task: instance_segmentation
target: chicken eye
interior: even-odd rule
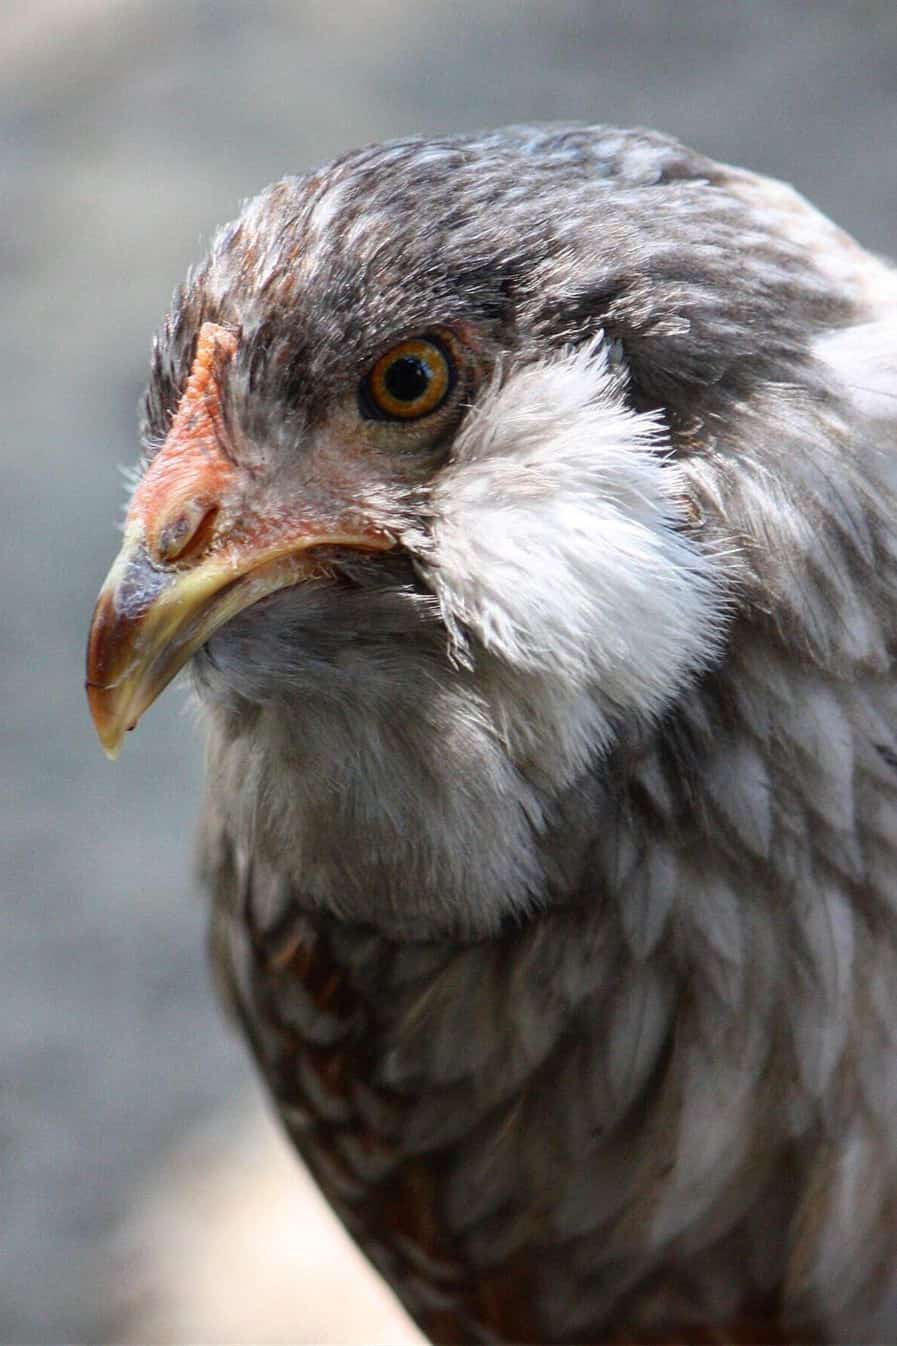
[[[381,356],[361,384],[361,404],[363,412],[375,418],[407,421],[419,419],[436,411],[445,401],[455,382],[455,370],[446,349],[433,338],[412,338],[400,343]]]

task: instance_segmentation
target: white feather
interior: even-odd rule
[[[717,559],[706,554],[685,534],[684,481],[670,457],[668,439],[657,415],[636,415],[627,405],[622,373],[610,364],[606,344],[599,344],[500,375],[460,432],[453,462],[444,472],[434,494],[433,555],[427,570],[460,657],[471,658],[470,636],[516,672],[551,683],[557,722],[545,725],[546,738],[568,733],[572,702],[589,748],[572,743],[569,753],[592,754],[611,738],[613,720],[621,714],[657,716],[691,678],[716,659],[724,627],[723,579]]]
[[[892,314],[883,319],[827,333],[815,343],[814,353],[829,366],[834,375],[842,384],[860,413],[874,421],[897,422],[897,318]]]

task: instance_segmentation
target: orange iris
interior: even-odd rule
[[[429,415],[442,405],[452,386],[453,370],[446,352],[440,344],[430,338],[412,338],[399,343],[378,359],[365,381],[365,390],[370,403],[379,414],[388,419],[413,420]]]

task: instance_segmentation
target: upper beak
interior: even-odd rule
[[[262,597],[308,576],[316,566],[309,549],[325,545],[380,550],[393,546],[392,539],[372,528],[328,523],[324,528],[303,517],[254,518],[240,503],[241,471],[227,453],[221,414],[221,377],[237,346],[234,334],[207,322],[201,330],[193,368],[168,437],[138,487],[130,505],[122,547],[99,594],[90,629],[87,654],[87,696],[100,742],[110,759],[117,757],[125,730],[130,729],[182,667],[222,624]]]

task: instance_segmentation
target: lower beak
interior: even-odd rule
[[[101,745],[111,759],[117,758],[123,738],[197,650],[228,620],[265,596],[308,578],[316,569],[313,547],[347,546],[367,550],[383,550],[392,545],[389,539],[332,532],[319,536],[311,534],[280,548],[224,549],[185,569],[174,569],[154,563],[143,541],[126,541],[110,571],[97,602],[88,638],[86,687],[90,709]]]

